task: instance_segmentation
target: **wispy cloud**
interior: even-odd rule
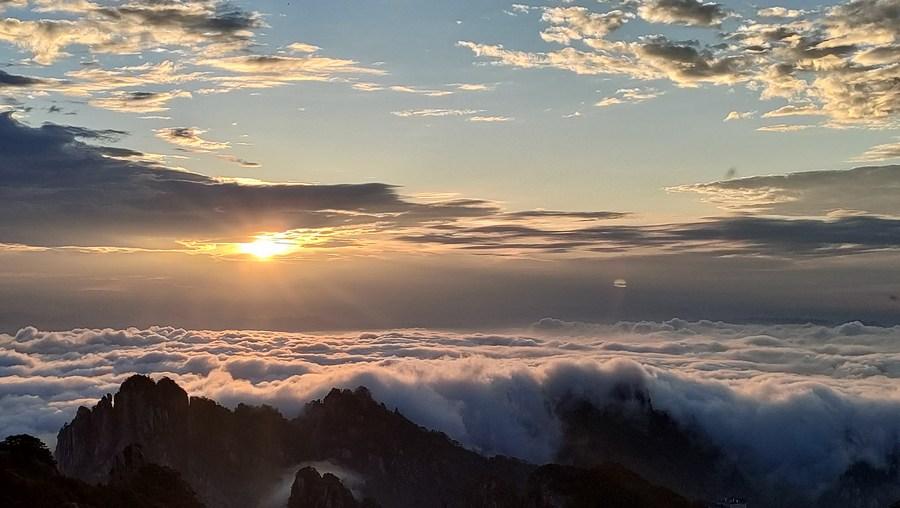
[[[155,131],[158,137],[178,146],[192,151],[205,152],[226,149],[231,145],[227,142],[210,141],[200,136],[207,131],[194,127],[172,127],[170,128],[162,128]]]
[[[427,109],[415,109],[396,111],[391,112],[393,115],[404,118],[421,118],[444,117],[462,117],[475,115],[482,112],[482,110],[464,109],[452,109],[431,108]]]

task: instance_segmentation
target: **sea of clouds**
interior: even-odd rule
[[[167,327],[116,330],[78,329],[53,333],[26,327],[14,335],[0,334],[0,436],[24,432],[40,436],[53,446],[57,430],[73,417],[78,405],[90,406],[134,372],[172,377],[193,395],[205,395],[232,407],[239,402],[270,403],[290,417],[296,415],[307,401],[323,396],[331,387],[369,386],[375,397],[423,426],[440,430],[469,447],[488,454],[500,453],[539,462],[552,460],[561,437],[553,403],[572,393],[602,404],[614,386],[624,382],[647,389],[655,407],[665,410],[687,425],[696,426],[753,474],[790,481],[800,488],[816,490],[834,479],[858,459],[881,465],[900,442],[900,327],[882,328],[853,322],[834,327],[811,325],[746,325],[678,320],[600,325],[545,319],[524,330],[495,333],[462,333],[420,329],[363,333],[309,334],[256,331],[198,331]]]

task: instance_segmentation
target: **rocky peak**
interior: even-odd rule
[[[339,478],[329,472],[320,476],[317,470],[311,467],[304,467],[297,471],[291,490],[291,494],[288,503],[288,508],[360,508],[364,507],[377,508],[376,504],[370,501],[360,502],[355,499],[351,491],[345,487]]]
[[[248,497],[267,487],[290,462],[284,457],[288,421],[273,408],[242,406],[233,412],[208,399],[188,397],[187,393],[172,380],[164,377],[156,381],[146,376],[137,375],[128,378],[115,396],[105,395],[92,409],[80,408],[73,421],[63,427],[58,435],[56,455],[60,470],[66,475],[96,484],[110,481],[110,473],[121,469],[129,460],[144,457],[146,462],[174,469],[212,506],[243,507],[252,501]]]
[[[65,474],[93,483],[104,482],[115,457],[129,445],[151,441],[160,443],[164,449],[168,445],[175,446],[173,439],[184,426],[187,420],[188,398],[186,392],[170,379],[164,377],[157,382],[146,376],[136,375],[128,378],[115,396],[107,394],[91,409],[83,407],[78,409],[75,419],[59,431],[55,455],[61,471]],[[171,450],[157,449],[163,456],[161,462],[165,463],[165,457]]]

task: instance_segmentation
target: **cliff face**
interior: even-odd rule
[[[560,401],[556,411],[562,423],[563,441],[557,455],[557,462],[589,468],[609,463],[620,464],[648,479],[690,497],[715,499],[737,494],[746,496],[758,489],[752,488],[743,473],[703,436],[679,424],[667,413],[654,408],[648,393],[620,388],[615,393],[612,403],[600,408],[581,399],[569,399]]]
[[[207,399],[191,398],[173,381],[163,378],[156,382],[145,376],[133,376],[124,382],[115,397],[107,395],[92,409],[79,408],[74,420],[60,430],[55,455],[63,474],[94,484],[107,482],[116,459],[129,445],[139,445],[146,462],[170,467],[178,471],[211,506],[236,507],[252,506],[258,494],[274,484],[279,473],[290,464],[283,450],[289,423],[273,408],[241,406],[231,411]]]
[[[92,483],[105,482],[116,456],[129,445],[155,442],[154,446],[148,448],[152,454],[154,463],[168,464],[177,462],[177,456],[187,437],[189,399],[187,393],[171,380],[164,378],[157,383],[145,376],[133,376],[124,382],[116,396],[105,395],[93,409],[79,408],[74,420],[59,431],[55,456],[60,469],[64,474]]]

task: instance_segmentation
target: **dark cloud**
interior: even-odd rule
[[[533,226],[499,225],[471,227],[447,225],[439,230],[412,235],[405,235],[400,238],[407,242],[453,245],[463,249],[482,250],[502,250],[506,249],[556,252],[577,250],[587,248],[630,250],[653,248],[666,252],[704,250],[731,255],[743,254],[747,255],[764,254],[785,257],[825,256],[857,254],[882,250],[900,248],[900,219],[890,219],[872,216],[852,216],[827,219],[797,219],[741,216],[717,218],[695,223],[638,226],[630,225],[601,225],[563,230]]]
[[[189,34],[201,35],[215,42],[245,41],[249,38],[248,31],[264,26],[258,13],[244,11],[237,7],[224,2],[209,1],[187,2],[176,0],[151,0],[146,2],[133,3],[118,7],[102,7],[93,11],[99,16],[107,18],[115,22],[127,20],[135,24],[153,29],[183,31]]]
[[[623,212],[534,210],[507,212],[487,201],[463,197],[417,202],[401,197],[393,186],[382,183],[319,185],[252,183],[224,180],[168,167],[128,148],[91,144],[115,142],[127,133],[115,130],[97,130],[65,125],[48,124],[35,128],[19,123],[10,112],[0,116],[0,210],[9,220],[0,225],[0,242],[44,246],[89,246],[172,247],[175,240],[245,241],[248,236],[263,232],[281,232],[302,228],[350,228],[363,225],[387,238],[400,235],[424,235],[433,230],[456,237],[490,237],[492,245],[538,235],[531,223],[556,224],[562,229],[629,216]],[[158,129],[158,136],[194,151],[209,151],[229,148],[227,143],[209,141],[199,136],[205,131],[194,128]],[[575,231],[557,233],[557,253],[603,239],[599,232],[593,237]],[[248,166],[253,164],[226,153],[224,158]],[[483,242],[466,240],[470,250],[481,249]],[[479,218],[491,224],[478,223]]]
[[[883,166],[879,167],[862,167],[849,170],[800,172],[783,175],[758,176],[674,187],[670,191],[699,193],[705,200],[727,209],[738,211],[787,215],[817,216],[843,210],[895,216],[900,216],[900,166]]]
[[[27,19],[8,18],[0,22],[5,30],[0,31],[0,38],[29,51],[37,63],[48,64],[65,55],[65,50],[74,45],[82,45],[96,53],[132,53],[163,46],[177,47],[203,51],[226,51],[243,49],[251,42],[254,30],[264,26],[260,14],[243,10],[229,3],[213,0],[150,0],[116,5],[100,5],[90,2],[63,3],[54,10],[74,14],[76,19]]]
[[[393,214],[403,216],[445,218],[461,215],[475,215],[493,212],[494,208],[475,200],[421,205],[403,201],[392,186],[379,183],[336,185],[243,184],[220,180],[147,162],[121,160],[107,156],[137,156],[137,151],[89,145],[78,139],[108,141],[124,133],[49,124],[36,128],[26,127],[7,113],[0,117],[0,212],[5,219],[0,226],[0,242],[40,245],[139,245],[134,238],[197,236],[207,238],[341,223],[356,214],[370,221],[377,218],[365,214]]]
[[[712,2],[705,3],[699,0],[648,0],[638,10],[639,14],[645,19],[652,22],[704,26],[718,26],[728,15],[727,11],[719,4]]]
[[[900,248],[900,220],[869,216],[852,216],[832,219],[788,219],[757,217],[742,217],[726,218],[683,226],[677,226],[667,233],[678,239],[686,241],[714,241],[735,242],[749,249],[769,254],[788,256],[828,256],[859,253]]]
[[[632,214],[625,212],[611,212],[607,211],[589,212],[581,212],[550,210],[528,210],[530,211],[511,212],[504,214],[505,217],[510,218],[532,219],[537,218],[567,218],[579,220],[616,219],[626,218]]]
[[[869,33],[873,35],[878,35],[882,32],[896,33],[900,32],[900,10],[896,1],[890,0],[854,0],[835,6],[828,11],[828,22],[834,28],[841,31],[840,35],[846,35],[850,33]]]
[[[747,62],[744,57],[736,56],[721,56],[708,49],[699,49],[695,42],[674,42],[660,36],[646,38],[639,46],[638,55],[653,62],[660,67],[667,70],[668,74],[677,81],[688,83],[700,81],[734,81],[739,79]]]
[[[11,74],[0,69],[0,88],[9,87],[26,87],[46,83],[43,79],[19,75]]]

